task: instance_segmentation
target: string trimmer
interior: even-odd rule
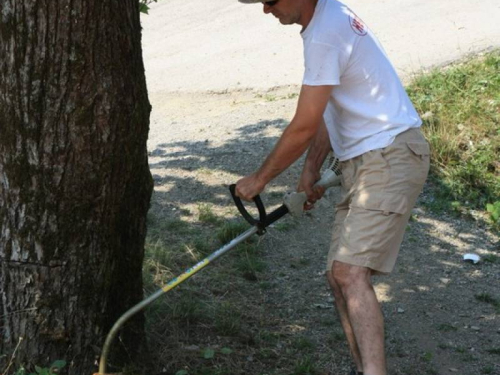
[[[236,184],[230,185],[230,192],[237,208],[246,221],[250,223],[252,227],[241,234],[222,247],[193,266],[187,269],[181,274],[173,279],[159,290],[154,293],[125,312],[115,323],[108,334],[105,341],[100,359],[99,368],[99,372],[93,375],[120,375],[118,374],[106,374],[106,367],[107,359],[112,342],[119,330],[130,318],[150,304],[162,295],[168,292],[201,270],[209,264],[254,234],[261,235],[265,233],[267,227],[282,217],[289,213],[293,216],[301,216],[307,197],[304,192],[286,194],[283,205],[278,208],[269,214],[267,214],[260,196],[253,197],[253,200],[257,208],[259,216],[255,218],[246,210],[240,198],[236,196],[235,191]],[[315,184],[327,188],[340,184],[340,177],[339,160],[333,156],[330,158],[329,167],[322,174],[321,179]]]

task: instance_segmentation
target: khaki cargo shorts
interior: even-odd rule
[[[427,177],[430,159],[430,148],[419,128],[413,128],[399,134],[391,145],[385,148],[371,151],[341,163],[342,173],[342,200],[337,204],[331,244],[327,262],[327,271],[331,271],[334,260],[353,265],[367,267],[373,270],[375,274],[386,274],[391,272],[395,264],[408,220],[412,209]]]

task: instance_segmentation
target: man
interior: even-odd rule
[[[331,148],[341,161],[343,197],[337,207],[327,267],[327,278],[334,294],[337,309],[358,373],[368,375],[386,375],[383,317],[371,281],[372,274],[388,274],[393,269],[409,216],[426,178],[429,166],[429,147],[420,131],[421,121],[381,46],[368,28],[349,8],[335,0],[238,0],[244,3],[262,2],[264,13],[274,15],[283,24],[300,24],[304,46],[305,73],[295,115],[271,153],[256,172],[238,181],[235,193],[243,199],[250,200],[264,189],[267,183],[287,168],[309,148],[298,188],[306,192],[308,199],[304,209],[309,209],[324,194],[324,189],[313,184],[320,179],[320,167]]]

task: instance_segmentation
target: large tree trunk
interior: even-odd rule
[[[0,354],[8,355],[0,360],[0,374],[20,338],[24,338],[17,351],[16,366],[21,363],[46,366],[53,360],[64,359],[68,362],[69,374],[91,374],[107,331],[121,313],[142,298],[141,269],[148,207],[152,189],[152,179],[148,168],[146,144],[149,124],[150,105],[147,96],[141,47],[141,33],[137,0],[0,0]],[[116,345],[127,345],[127,355],[136,352],[143,342],[142,320],[140,316],[129,324]]]

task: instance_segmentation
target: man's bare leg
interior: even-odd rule
[[[371,282],[371,271],[369,268],[350,265],[342,262],[335,261],[332,267],[332,277],[335,285],[339,287],[340,293],[344,299],[347,312],[347,318],[353,333],[361,358],[363,371],[365,375],[386,375],[386,368],[384,342],[384,327],[383,318],[377,298]]]
[[[363,368],[361,356],[348,315],[346,302],[338,284],[334,280],[332,272],[328,271],[327,274],[327,279],[335,297],[335,301],[336,307],[342,326],[344,332],[350,349],[351,355],[355,364],[356,368],[358,372],[362,372]]]

